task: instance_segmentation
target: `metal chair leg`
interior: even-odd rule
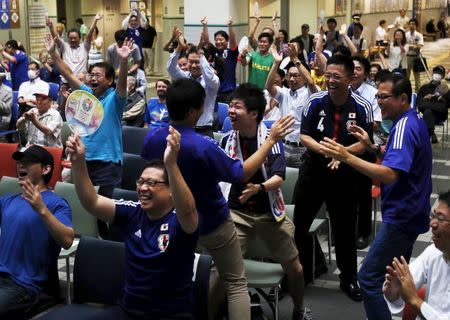
[[[278,285],[275,289],[275,320],[278,320],[279,318],[279,287]]]
[[[332,263],[331,246],[331,222],[329,217],[327,218],[328,226],[328,255],[329,265],[333,264]]]
[[[71,304],[71,298],[70,281],[70,256],[67,256],[65,260],[66,260],[66,278],[67,284],[66,288],[67,301],[66,299],[67,304]]]

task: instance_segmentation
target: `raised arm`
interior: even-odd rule
[[[229,42],[230,49],[234,49],[237,48],[238,45],[235,33],[233,27],[233,22],[232,17],[229,17],[229,19],[227,21],[228,26]]]
[[[288,46],[288,52],[290,59],[290,60],[297,68],[305,80],[307,86],[311,94],[317,92],[318,90],[316,85],[309,72],[304,66],[301,62],[298,57],[299,55],[299,49],[296,43],[289,43]]]
[[[206,45],[209,43],[210,43],[209,37],[208,26],[208,22],[206,16],[204,16],[201,20],[202,27],[202,31],[200,35],[199,46],[201,47]]]
[[[344,40],[351,53],[352,56],[355,56],[358,52],[358,50],[354,44],[348,36],[347,34],[347,30],[345,29],[341,29],[339,32],[340,35]]]
[[[95,216],[99,219],[106,222],[111,223],[114,221],[115,213],[115,205],[113,200],[102,196],[98,195],[89,177],[85,159],[85,147],[78,135],[69,137],[66,146],[66,151],[70,157],[72,164],[72,170],[75,188],[79,199],[83,207],[91,214]]]
[[[72,71],[68,65],[63,61],[61,57],[56,51],[55,45],[55,41],[51,34],[46,34],[44,44],[47,50],[51,56],[57,68],[60,73],[68,82],[72,89],[76,90],[81,87],[82,83],[76,76]]]
[[[255,24],[250,30],[248,37],[249,39],[249,43],[253,46],[254,43],[255,45],[256,39],[254,38],[255,32],[256,34],[256,29],[257,29],[261,21],[261,20],[259,16],[255,16]]]
[[[133,50],[133,40],[125,38],[124,42],[121,48],[116,47],[116,51],[118,55],[119,59],[119,71],[116,89],[117,93],[119,97],[126,97],[127,93],[127,87],[128,65],[128,59]]]
[[[85,39],[85,43],[91,44],[92,38],[93,33],[98,21],[102,19],[103,15],[99,13],[97,13],[93,20],[93,21],[89,29]]]
[[[122,24],[122,28],[123,30],[127,30],[128,28],[129,21],[131,17],[132,12],[131,12],[123,19]]]
[[[315,55],[315,61],[317,68],[321,70],[323,72],[325,72],[327,63],[327,59],[323,53],[324,43],[324,30],[322,24],[319,29],[319,36],[318,36],[315,48],[316,57]]]
[[[51,19],[47,18],[46,19],[46,24],[49,29],[51,35],[53,39],[55,39],[56,44],[60,49],[63,45],[63,41],[58,35],[56,32],[52,22]]]
[[[270,49],[274,59],[271,69],[267,78],[265,86],[269,93],[272,98],[276,97],[277,91],[277,86],[274,84],[277,72],[277,71],[282,60],[282,58],[278,53],[275,45],[273,43]]]
[[[175,31],[176,36],[178,40],[178,45],[174,52],[170,55],[169,59],[167,62],[167,70],[169,74],[172,79],[186,78],[189,77],[189,73],[187,72],[182,71],[178,65],[178,59],[181,53],[184,49],[184,38],[181,31],[177,28]]]
[[[169,183],[176,212],[177,217],[182,229],[187,233],[194,233],[198,227],[198,216],[194,198],[181,173],[177,163],[178,154],[180,149],[180,143],[181,137],[179,132],[172,127],[169,127],[169,134],[167,137],[167,145],[164,154],[164,161],[168,174]]]

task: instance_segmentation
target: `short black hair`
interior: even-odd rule
[[[386,23],[386,20],[383,19],[379,21],[379,24],[380,26]]]
[[[339,45],[334,49],[333,53],[333,57],[335,55],[342,55],[350,57],[351,56],[351,52],[349,48],[347,46],[343,45]]]
[[[411,24],[409,23],[414,22],[416,27],[420,26],[418,24],[418,20],[414,18],[413,18],[409,20],[408,24]]]
[[[158,79],[155,83],[155,88],[157,87],[158,83],[158,82],[162,82],[167,85],[168,88],[171,84],[171,82],[167,79]]]
[[[370,71],[371,66],[369,60],[367,58],[360,56],[353,56],[352,59],[353,61],[357,61],[358,62],[362,65],[364,69],[364,73],[367,75]]]
[[[15,50],[18,50],[19,48],[18,42],[17,41],[12,39],[13,40],[8,40],[5,44],[6,47],[8,47],[8,46]]]
[[[214,40],[218,34],[219,35],[223,37],[223,39],[224,37],[226,41],[229,41],[229,37],[228,33],[223,30],[220,30],[214,33]]]
[[[329,23],[333,23],[337,25],[337,22],[335,18],[330,18],[328,19],[327,19],[326,23],[328,24]]]
[[[168,186],[169,184],[168,173],[164,163],[163,160],[154,158],[156,159],[154,159],[150,160],[145,166],[143,170],[143,171],[147,169],[148,168],[154,168],[163,171],[163,180]]]
[[[122,42],[124,41],[127,36],[127,31],[122,29],[118,30],[117,30],[114,35],[115,40],[117,43]]]
[[[205,98],[205,91],[201,84],[192,79],[183,78],[174,81],[171,86],[167,89],[166,96],[166,104],[170,119],[177,121],[184,120],[186,117],[190,109],[199,110],[203,106]]]
[[[266,100],[263,91],[255,85],[250,83],[243,83],[237,88],[233,91],[231,96],[231,100],[237,99],[243,101],[248,112],[255,111],[258,113],[257,118],[257,123],[261,122],[263,118],[266,105]]]
[[[447,191],[442,193],[441,192],[438,196],[438,200],[447,204],[448,207],[450,207],[450,190]]]
[[[73,28],[69,30],[67,34],[69,37],[70,33],[75,33],[73,32],[77,33],[78,37],[81,38],[81,34],[79,29]]]
[[[39,64],[35,61],[30,61],[28,66],[32,65],[36,65],[35,66],[39,71],[40,67]]]
[[[77,23],[82,25],[84,23],[82,18],[77,18],[76,20],[76,24]]]
[[[353,24],[354,28],[357,27],[361,29],[362,32],[364,28],[362,24],[360,23],[354,23],[354,26]]]
[[[303,24],[301,27],[301,29],[309,29],[310,28],[308,24]]]
[[[394,97],[398,97],[403,94],[406,94],[408,99],[408,103],[411,103],[412,89],[411,82],[402,75],[397,73],[390,73],[383,75],[380,79],[380,83],[382,83],[391,82],[393,85],[392,90],[392,94]]]
[[[274,40],[272,35],[270,33],[265,32],[261,33],[258,37],[258,41],[265,37],[268,38],[269,43],[272,44]]]
[[[327,66],[332,65],[340,65],[344,66],[344,69],[346,73],[346,76],[352,76],[354,73],[354,64],[352,58],[349,56],[339,54],[337,55],[333,55],[327,62]]]
[[[94,67],[103,68],[105,71],[105,78],[109,80],[114,80],[115,78],[115,71],[112,65],[106,62],[97,62],[99,63],[95,63],[92,67],[93,69]],[[114,84],[114,81],[113,82]]]

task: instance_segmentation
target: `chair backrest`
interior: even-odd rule
[[[83,207],[80,202],[73,184],[61,182],[57,182],[53,191],[69,203],[72,211],[72,221],[75,234],[80,235],[78,236],[85,235],[95,237],[99,237],[99,232],[97,222],[97,218],[87,212]]]
[[[196,258],[197,264],[194,264],[195,271],[194,290],[194,299],[195,303],[194,314],[194,318],[200,320],[208,320],[208,298],[210,273],[211,269],[212,262],[212,258],[208,255],[204,255],[196,254]]]
[[[50,82],[49,83],[49,95],[53,101],[58,101],[59,95],[59,84],[54,83]]]
[[[296,183],[298,176],[298,168],[286,167],[286,172],[285,179],[282,184],[281,187],[281,191],[282,191],[285,204],[293,204],[293,195]]]
[[[74,283],[74,297],[73,301],[77,303],[98,303],[110,305],[115,305],[121,295],[124,282],[125,268],[125,248],[123,243],[104,240],[83,236],[79,243],[75,258],[74,271],[73,275]]]
[[[52,154],[54,161],[54,165],[52,177],[49,183],[49,186],[52,190],[56,184],[57,181],[62,181],[61,177],[61,173],[62,169],[61,163],[63,151],[63,148],[55,147],[51,147],[45,146],[47,147],[43,147]]]
[[[12,154],[19,149],[19,144],[15,143],[0,143],[0,177],[5,176],[17,177],[16,161],[12,158]]]
[[[222,126],[225,120],[228,115],[228,104],[220,102],[218,102],[218,114],[219,126]]]
[[[122,200],[120,199],[127,200],[136,202],[139,200],[138,195],[136,191],[129,190],[118,188],[114,188],[112,198],[118,200]]]
[[[135,154],[123,153],[122,179],[121,188],[128,190],[136,190],[136,181],[140,176],[144,168],[148,162],[147,160]]]
[[[223,123],[221,132],[225,132],[224,133],[229,131],[233,129],[232,128],[231,121],[229,117],[226,117]]]
[[[123,152],[138,155],[142,154],[141,153],[144,142],[144,139],[150,130],[149,128],[144,128],[128,126],[123,126],[122,129],[123,148]]]
[[[21,193],[22,193],[22,190],[18,182],[18,178],[11,177],[7,176],[3,176],[0,181],[0,196],[1,196],[6,193],[16,194]]]

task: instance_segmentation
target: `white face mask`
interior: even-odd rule
[[[432,80],[437,82],[442,80],[443,76],[442,78],[442,75],[438,74],[433,74],[432,76]]]
[[[34,80],[37,76],[37,72],[33,70],[28,70],[28,76],[30,80]]]

